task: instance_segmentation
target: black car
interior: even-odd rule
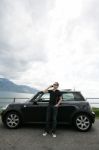
[[[46,110],[48,105],[49,99],[49,93],[44,94],[43,92],[38,92],[38,93],[34,95],[32,99],[23,103],[14,103],[10,104],[4,108],[3,109],[1,115],[2,121],[6,127],[13,129],[19,127],[19,125],[21,125],[27,123],[45,123],[46,121]],[[82,131],[88,131],[91,127],[93,122],[94,124],[95,120],[95,113],[93,112],[92,111],[90,104],[85,100],[81,93],[82,92],[74,91],[62,90],[62,98],[63,98],[62,102],[59,107],[58,111],[58,115],[57,118],[58,124],[71,124],[79,130]]]

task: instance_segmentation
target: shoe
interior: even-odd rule
[[[52,133],[52,137],[55,138],[56,138],[56,134],[54,133]]]
[[[47,134],[47,132],[45,132],[44,131],[43,136],[46,136]]]

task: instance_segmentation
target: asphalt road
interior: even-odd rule
[[[50,135],[49,135],[45,137],[42,136],[44,126],[38,126],[30,125],[26,125],[18,129],[13,130],[7,129],[5,128],[0,119],[0,150],[99,150],[99,121],[98,118],[90,131],[85,133],[77,131],[71,127],[70,126],[58,127],[57,132],[57,136],[58,137],[54,138]]]

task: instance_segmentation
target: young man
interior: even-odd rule
[[[51,130],[53,138],[54,137],[56,137],[56,133],[55,135],[56,130],[57,120],[57,116],[58,108],[62,100],[62,95],[60,91],[58,90],[59,84],[60,83],[56,82],[54,84],[50,86],[42,92],[46,93],[50,93],[50,98],[47,110],[46,119],[46,124],[45,133],[44,131],[43,136],[46,136],[50,131],[50,129],[52,129]],[[52,117],[52,128],[49,127],[51,126],[50,125],[51,122],[50,121]]]

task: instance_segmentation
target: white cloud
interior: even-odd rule
[[[58,0],[54,1],[48,0],[14,0],[13,2],[10,0],[3,0],[2,8],[6,7],[6,11],[2,10],[1,21],[0,42],[0,48],[1,56],[0,69],[1,75],[11,78],[15,81],[19,83],[31,85],[41,89],[56,81],[60,82],[60,88],[75,88],[82,91],[87,95],[93,93],[94,97],[97,93],[98,97],[99,95],[98,89],[99,85],[98,80],[99,73],[98,69],[99,59],[98,52],[99,54],[99,32],[98,28],[99,22],[97,18],[99,17],[99,12],[98,7],[99,3],[98,0],[68,0]],[[11,60],[16,61],[11,64]]]

